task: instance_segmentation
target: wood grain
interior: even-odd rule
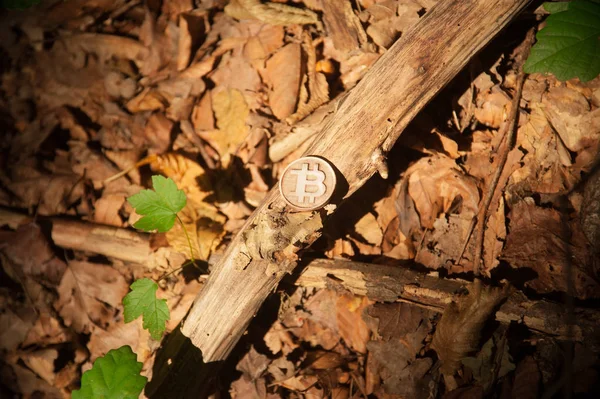
[[[346,196],[351,195],[375,173],[378,165],[373,156],[377,151],[388,152],[409,122],[443,86],[464,67],[468,60],[498,33],[529,1],[524,0],[459,0],[440,2],[425,15],[420,22],[389,49],[350,93],[309,149],[306,154],[321,156],[328,160],[341,172],[348,186]],[[272,243],[273,237],[248,234],[265,223],[287,225],[291,222],[277,190],[272,190],[248,220],[241,232],[237,235],[196,300],[181,330],[201,350],[205,362],[216,361],[225,359],[266,297],[283,276],[295,268],[298,250],[311,244],[318,236],[317,231],[304,231],[299,238],[293,230],[291,237],[280,237],[280,243]],[[257,248],[253,253],[261,258],[249,257],[247,247]]]

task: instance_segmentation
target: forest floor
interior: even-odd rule
[[[143,364],[142,374],[150,379],[159,342],[152,339],[139,320],[125,324],[122,301],[134,279],[151,278],[159,283],[158,297],[166,299],[170,314],[166,335],[177,327],[210,274],[210,269],[252,212],[276,184],[286,166],[299,157],[335,113],[335,102],[358,82],[385,51],[435,5],[437,0],[300,0],[263,3],[251,0],[219,1],[70,0],[45,3],[24,11],[0,11],[0,124],[4,138],[0,144],[0,397],[68,398],[92,363],[110,350],[129,345]],[[528,31],[543,19],[539,10],[528,9],[467,65],[408,126],[388,156],[388,179],[374,176],[327,221],[321,238],[303,255],[303,265],[269,297],[220,374],[214,389],[218,397],[251,398],[364,398],[553,397],[566,390],[595,398],[600,394],[598,329],[592,328],[600,297],[598,252],[600,176],[593,173],[600,137],[600,77],[586,83],[535,74],[526,77],[518,113],[518,130],[487,213],[480,208],[490,186],[508,125],[518,74],[514,58]],[[450,332],[469,342],[467,350],[431,345],[445,305],[462,293],[461,306],[479,306],[465,294],[478,263],[485,286],[510,286],[521,308],[545,304],[538,318],[492,315],[485,325],[455,320]],[[140,218],[126,199],[151,185],[151,175],[169,176],[187,196],[182,222],[167,233],[142,233],[131,226]],[[404,269],[422,285],[395,290],[388,277]],[[351,287],[342,279],[358,269],[375,282]],[[186,261],[191,250],[181,226],[189,231],[198,268]],[[450,377],[439,361],[449,356],[455,363]],[[472,227],[476,217],[485,218],[485,229]]]

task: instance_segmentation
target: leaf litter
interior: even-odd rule
[[[297,158],[334,114],[337,105],[377,59],[437,2],[420,0],[298,1],[166,2],[162,3],[87,1],[44,4],[20,14],[8,11],[0,16],[1,122],[7,138],[1,147],[0,199],[0,251],[3,279],[0,295],[0,339],[3,358],[2,384],[15,395],[68,398],[94,360],[126,344],[133,348],[143,376],[151,376],[156,346],[140,320],[125,324],[122,300],[134,279],[167,277],[156,290],[172,317],[165,325],[167,334],[177,328],[204,282],[203,270],[175,272],[191,254],[205,266],[213,264],[277,180],[285,166]],[[234,397],[350,397],[404,398],[509,392],[516,397],[535,397],[561,379],[556,340],[529,330],[524,338],[518,324],[504,327],[489,322],[508,290],[489,287],[503,279],[530,295],[559,301],[566,292],[586,306],[598,298],[596,179],[586,179],[594,170],[600,135],[600,79],[558,81],[551,75],[530,74],[526,79],[520,106],[517,134],[487,219],[483,245],[483,274],[489,280],[466,284],[441,317],[422,304],[377,302],[351,293],[333,278],[327,278],[326,289],[280,286],[279,311],[245,353],[221,389]],[[468,225],[476,218],[493,173],[516,86],[514,39],[493,41],[405,131],[389,158],[390,180],[375,179],[342,206],[343,220],[325,226],[324,236],[307,255],[345,261],[365,261],[397,268],[409,267],[453,279],[473,280],[475,244]],[[72,248],[57,248],[48,231],[55,217],[113,226],[122,240],[139,219],[127,198],[151,186],[151,173],[170,178],[187,198],[179,215],[192,243],[191,253],[181,225],[148,239],[153,264],[137,264]],[[575,390],[597,392],[597,354],[578,342],[572,367],[578,371]]]

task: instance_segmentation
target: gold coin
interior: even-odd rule
[[[298,159],[290,164],[284,171],[280,180],[279,188],[280,192],[286,203],[299,210],[315,210],[323,207],[329,202],[334,192],[336,184],[336,175],[331,165],[326,161],[320,158],[313,156],[306,156]]]

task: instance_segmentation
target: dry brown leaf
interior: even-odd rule
[[[75,174],[67,175],[53,174],[51,175],[34,172],[35,174],[25,178],[16,180],[7,184],[7,189],[15,195],[18,200],[11,204],[4,204],[24,208],[30,208],[37,207],[38,214],[43,215],[50,215],[63,214],[78,200],[83,196],[83,182],[81,178]]]
[[[24,342],[27,335],[32,328],[34,324],[36,316],[34,312],[26,318],[12,311],[9,307],[3,306],[3,310],[0,314],[0,348],[4,351],[10,352],[17,349]]]
[[[346,344],[355,351],[364,354],[367,350],[366,345],[370,337],[370,331],[362,317],[363,310],[373,303],[365,297],[343,295],[338,298],[336,309],[337,326],[340,335]],[[313,365],[314,369],[317,367]]]
[[[275,53],[266,63],[266,68],[264,74],[264,78],[269,86],[269,104],[274,116],[281,120],[283,120],[292,114],[295,110],[300,88],[301,70],[301,46],[297,43],[290,43]]]
[[[377,246],[381,245],[383,237],[383,233],[379,224],[374,214],[369,212],[364,215],[355,225],[356,232],[370,244]]]
[[[181,283],[181,290],[172,289],[177,294],[165,299],[167,299],[167,304],[170,311],[170,317],[166,324],[166,331],[169,332],[174,331],[190,309],[197,294],[200,290],[202,286],[201,282],[194,280],[184,284],[181,280],[177,280],[177,284]]]
[[[286,380],[280,381],[275,382],[276,385],[282,386],[292,391],[301,392],[307,397],[312,398],[322,398],[322,390],[316,387],[319,380],[317,376],[313,375],[301,375],[299,376],[295,376]]]
[[[264,104],[262,93],[264,89],[259,73],[244,56],[240,45],[240,49],[235,49],[232,53],[228,53],[223,56],[219,64],[214,71],[209,74],[209,78],[215,84],[216,88],[212,90],[213,100],[213,108],[214,106],[214,95],[223,90],[236,90],[242,93],[249,110],[257,110]]]
[[[307,57],[306,65],[307,73],[303,78],[301,83],[297,109],[295,113],[285,119],[289,124],[293,124],[307,116],[319,107],[329,101],[329,88],[327,80],[324,74],[316,72],[316,52],[309,33],[304,33],[303,37],[302,48]]]
[[[331,259],[342,258],[352,258],[355,254],[354,248],[351,242],[344,238],[337,238],[334,242],[332,248],[325,252],[325,256]]]
[[[127,102],[126,108],[129,112],[134,113],[146,111],[155,111],[164,110],[167,103],[166,99],[162,95],[155,91],[150,88],[145,88],[142,92]]]
[[[509,229],[505,248],[502,254],[502,259],[508,261],[511,266],[519,269],[532,270],[538,276],[525,284],[540,293],[559,292],[567,292],[567,283],[565,279],[565,270],[569,261],[574,284],[573,295],[582,299],[598,297],[600,292],[598,282],[594,276],[592,256],[589,251],[586,240],[577,223],[570,222],[566,225],[558,211],[536,206],[531,199],[515,204],[508,216],[510,220]],[[570,242],[564,241],[565,233],[568,238]]]
[[[41,395],[45,398],[57,399],[61,398],[68,397],[69,393],[52,386],[42,379],[38,378],[36,374],[26,367],[21,365],[16,360],[6,365],[11,368],[14,376],[8,388],[15,392],[22,393],[24,397],[35,397],[35,395]]]
[[[191,242],[193,253],[193,258],[205,261],[209,258],[210,254],[217,248],[225,235],[225,231],[222,224],[211,218],[199,216],[194,208],[187,206],[180,213],[180,217],[182,221]],[[165,234],[169,243],[175,250],[190,257],[190,245],[187,240],[187,237],[180,223],[177,224]]]
[[[442,363],[441,370],[446,380],[448,389],[452,389],[449,381],[460,366],[462,359],[478,349],[482,330],[486,322],[493,315],[494,309],[509,295],[509,288],[508,284],[503,289],[483,286],[481,280],[477,280],[469,286],[469,294],[460,298],[448,305],[443,314],[441,319],[437,325],[431,346],[436,352]]]
[[[0,253],[5,260],[11,263],[17,269],[13,271],[18,274],[18,278],[31,278],[45,286],[56,287],[60,282],[66,269],[66,265],[63,261],[56,257],[54,252],[50,246],[46,237],[42,231],[41,227],[34,223],[30,223],[20,226],[14,233],[5,234],[0,245]]]
[[[93,330],[95,325],[105,328],[114,321],[114,317],[121,307],[122,299],[128,292],[128,285],[122,275],[110,266],[85,262],[71,261],[58,288],[59,299],[53,304],[67,326],[71,326],[77,332],[89,333]]]
[[[153,113],[147,120],[144,130],[144,135],[149,146],[148,150],[150,154],[163,154],[168,151],[171,141],[171,133],[174,123],[161,113]]]
[[[181,13],[179,16],[179,36],[178,43],[177,66],[177,70],[180,71],[187,67],[192,57],[192,50],[197,44],[206,30],[205,21],[206,15],[203,13]]]
[[[212,190],[212,186],[203,168],[196,162],[188,158],[176,153],[168,153],[164,155],[155,157],[150,165],[153,170],[161,173],[175,182],[179,188],[185,192],[188,202],[198,204],[204,201]]]
[[[426,397],[428,378],[423,378],[433,363],[430,358],[416,358],[424,344],[425,339],[431,328],[430,324],[427,320],[429,312],[404,303],[396,304],[374,304],[368,311],[369,315],[379,319],[378,333],[381,339],[371,341],[366,345],[369,352],[368,368],[377,372],[383,381],[386,393],[399,395],[410,398]]]
[[[109,61],[112,57],[125,59],[133,61],[138,67],[142,67],[149,54],[149,50],[142,44],[132,39],[114,35],[109,35],[94,33],[81,33],[62,38],[68,49],[74,53],[81,51],[94,54],[103,62]]]
[[[251,30],[251,34],[247,42],[244,47],[244,55],[256,70],[261,71],[265,68],[264,63],[266,59],[283,46],[284,33],[284,28],[280,26],[260,24],[256,24],[256,28],[252,25],[248,24],[247,27]]]
[[[42,346],[46,346],[69,342],[72,338],[71,334],[67,331],[58,319],[47,314],[41,314],[33,326],[27,333],[26,337],[22,342],[22,347],[27,347],[34,344]],[[21,317],[18,323],[22,323],[24,322]]]
[[[108,225],[120,227],[123,226],[123,221],[120,216],[120,211],[125,201],[125,195],[121,194],[107,194],[103,193],[102,197],[95,201],[94,206],[94,211],[93,220],[98,223]]]
[[[104,79],[105,88],[108,94],[113,97],[117,99],[121,98],[128,99],[132,98],[134,96],[137,89],[137,83],[133,79],[126,77],[124,74],[114,71],[107,74]]]
[[[355,86],[358,81],[362,79],[371,66],[378,60],[381,55],[375,52],[363,51],[359,51],[357,52],[353,52],[348,58],[348,59],[341,63],[340,68],[341,75],[340,79],[343,84],[345,89],[347,90]],[[328,42],[326,39],[325,44],[326,46]]]
[[[212,100],[213,110],[215,114],[217,127],[220,130],[203,132],[199,134],[210,143],[218,152],[224,166],[229,164],[231,157],[246,138],[248,131],[245,121],[249,113],[248,107],[243,95],[240,91],[233,89],[227,89],[219,92],[213,95]]]
[[[247,19],[252,18],[257,19],[265,23],[276,25],[303,24],[319,24],[318,15],[312,11],[277,3],[269,2],[263,3],[259,0],[232,0],[225,8],[225,13],[234,18],[239,19]]]
[[[587,99],[579,92],[575,90],[567,88],[555,87],[557,88],[550,88],[544,95],[542,101],[544,114],[548,117],[548,121],[556,131],[567,148],[572,151],[576,152],[588,147],[593,143],[597,143],[600,138],[600,112],[597,110],[590,112],[590,106]]]
[[[433,229],[435,221],[441,213],[448,213],[456,200],[461,200],[461,210],[460,214],[464,217],[472,217],[477,213],[479,201],[479,192],[475,180],[465,174],[451,158],[438,155],[421,159],[407,170],[405,179],[408,179],[408,191],[414,202],[423,227]]]
[[[526,356],[517,366],[511,391],[511,397],[527,399],[534,399],[539,397],[539,390],[541,377],[538,365],[534,358],[531,356]]]
[[[488,92],[484,93],[478,97],[478,105],[474,112],[475,118],[481,123],[492,128],[499,128],[502,123],[507,117],[510,110],[511,99],[505,92],[498,88],[493,88]]]
[[[41,378],[51,385],[54,385],[56,375],[54,371],[54,364],[58,357],[58,350],[48,348],[50,349],[43,349],[33,352],[21,355],[21,358],[25,365],[34,372]]]
[[[300,346],[294,341],[292,336],[288,330],[282,325],[280,321],[275,321],[272,325],[269,330],[265,333],[264,338],[265,344],[274,356],[280,352],[285,356],[286,356]]]
[[[90,340],[87,346],[90,353],[90,361],[94,361],[99,357],[104,356],[108,351],[128,344],[136,354],[138,361],[143,362],[150,356],[151,352],[149,348],[150,333],[142,327],[142,319],[139,318],[129,323],[125,323],[121,322],[112,324],[111,326],[105,329],[95,329],[91,335]]]
[[[192,113],[191,122],[193,126],[196,131],[207,130],[211,130],[215,129],[215,122],[213,112],[211,95],[207,92],[197,103],[194,107]]]

